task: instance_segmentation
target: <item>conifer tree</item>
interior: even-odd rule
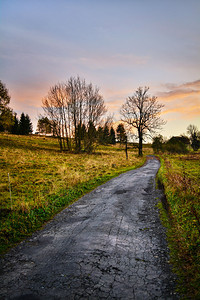
[[[86,138],[87,142],[86,143],[86,149],[84,149],[88,152],[86,153],[92,153],[94,149],[94,145],[96,141],[96,129],[92,121],[90,121],[88,127]]]
[[[16,115],[16,114],[15,112],[14,119],[14,123],[11,129],[11,133],[14,134],[19,134],[19,121]]]
[[[103,127],[99,126],[98,128],[97,135],[99,144],[103,144],[104,142],[103,138],[104,136],[104,132]]]
[[[103,135],[103,142],[104,144],[108,144],[109,142],[109,129],[107,125],[104,126]]]
[[[23,112],[20,117],[19,126],[19,134],[21,135],[25,135],[25,115]]]
[[[114,127],[111,127],[110,132],[110,143],[112,144],[116,144],[115,131],[113,128]]]
[[[118,126],[116,132],[117,130],[117,138],[121,145],[122,144],[126,142],[126,133],[124,127],[124,126],[121,122]]]
[[[27,113],[25,117],[26,125],[26,132],[27,136],[28,134],[32,134],[33,130],[33,128],[31,120],[28,114]]]
[[[33,129],[32,128],[32,124],[30,118],[28,114],[24,115],[26,114],[22,113],[20,118],[19,125],[19,134],[24,135],[26,135],[31,134]]]

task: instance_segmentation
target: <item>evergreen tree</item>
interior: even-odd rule
[[[26,133],[26,126],[25,115],[23,112],[20,117],[19,126],[19,134],[21,135],[25,135]]]
[[[111,127],[110,132],[110,143],[112,144],[116,144],[115,131],[113,128],[114,127]]]
[[[89,124],[87,134],[86,151],[91,154],[94,149],[94,145],[96,141],[96,135],[97,137],[96,130],[96,129],[92,121],[90,121]]]
[[[19,134],[19,121],[16,115],[16,114],[15,112],[14,119],[14,123],[11,129],[11,133],[14,134]]]
[[[25,117],[26,125],[26,132],[27,136],[28,134],[32,134],[33,130],[33,128],[31,120],[28,114],[27,113]]]
[[[103,142],[104,144],[108,144],[110,140],[109,137],[109,129],[107,125],[104,126],[103,135]]]
[[[26,114],[22,113],[20,118],[19,125],[19,134],[23,135],[27,135],[32,133],[32,124],[30,118],[28,114],[24,115]]]
[[[99,144],[103,144],[104,143],[104,139],[102,138],[104,138],[104,134],[103,127],[99,126],[98,128],[97,135]]]
[[[118,126],[116,132],[117,130],[117,138],[120,143],[121,144],[126,142],[126,133],[124,127],[124,126],[121,122]]]
[[[85,124],[83,124],[79,123],[76,130],[75,135],[76,133],[75,139],[77,140],[76,151],[77,153],[81,152],[82,148],[82,141],[83,141],[85,149],[87,146],[86,147],[87,141],[87,132]]]
[[[84,140],[85,136],[86,136],[87,132],[85,124],[83,124],[81,130],[81,140]]]

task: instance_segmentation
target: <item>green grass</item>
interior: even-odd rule
[[[177,274],[179,279],[178,286],[179,293],[182,294],[184,299],[200,299],[200,202],[200,152],[195,154],[181,155],[161,155],[161,167],[158,174],[158,179],[164,186],[167,204],[167,211],[161,208],[163,224],[167,227],[167,232],[170,251],[171,263],[173,264],[174,270]]]
[[[0,158],[0,215],[1,219],[0,230],[0,253],[3,253],[11,247],[39,228],[61,210],[79,198],[86,193],[115,176],[128,170],[141,166],[145,160],[145,155],[142,159],[137,156],[137,150],[129,150],[129,161],[126,160],[125,152],[123,148],[119,146],[99,146],[94,154],[90,155],[84,153],[80,154],[64,153],[59,151],[57,140],[51,138],[36,136],[19,136],[0,134],[0,143],[1,147]],[[12,210],[9,191],[8,174],[10,174],[10,178],[12,194]],[[144,154],[151,154],[151,149],[145,146]]]

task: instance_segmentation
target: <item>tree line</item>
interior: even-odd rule
[[[0,80],[0,132],[6,132],[14,134],[27,135],[32,133],[33,129],[32,125],[31,120],[28,114],[21,113],[20,119],[17,118],[17,114],[9,107],[11,96],[10,98],[9,92],[5,85]]]
[[[184,151],[185,147],[190,144],[194,151],[200,149],[200,135],[198,129],[193,125],[189,125],[188,132],[191,138],[181,137],[174,137],[166,141],[161,136],[155,136],[157,130],[160,130],[165,123],[160,117],[161,112],[164,106],[158,102],[156,97],[148,94],[149,87],[139,87],[132,96],[129,96],[121,107],[120,111],[121,117],[121,122],[115,131],[109,118],[105,119],[106,109],[103,97],[100,93],[99,88],[78,77],[71,77],[63,83],[59,83],[52,86],[42,101],[42,106],[45,114],[39,117],[37,128],[38,132],[55,136],[57,138],[61,151],[73,151],[77,153],[84,151],[92,153],[98,144],[114,144],[118,142],[125,144],[127,149],[128,136],[133,136],[138,139],[138,155],[143,156],[143,144],[146,137],[153,138],[153,147],[156,152],[161,150],[172,151]],[[3,83],[0,80],[0,131],[5,131],[17,134],[27,134],[32,133],[32,124],[29,116],[22,113],[19,121],[16,115],[9,106],[10,98],[8,91]],[[125,124],[127,129],[125,131]]]
[[[40,120],[40,125],[52,130],[53,134],[57,136],[61,150],[72,150],[73,147],[76,152],[84,150],[91,153],[95,147],[96,141],[106,143],[108,136],[106,133],[107,128],[101,126],[102,118],[106,112],[103,98],[99,93],[99,89],[90,84],[86,84],[86,82],[78,77],[72,77],[64,83],[57,84],[50,88],[48,95],[43,100],[43,108],[47,118],[44,126],[44,119]],[[148,94],[149,87],[141,88],[141,87],[136,90],[133,96],[127,98],[126,102],[122,106],[120,111],[123,123],[136,130],[136,136],[139,140],[138,149],[138,154],[142,156],[143,143],[146,136],[151,135],[165,123],[160,117],[160,115],[163,105],[158,103],[157,98]],[[127,135],[126,132],[122,139],[120,136],[120,143],[124,142],[127,146]],[[125,133],[124,125],[120,123],[119,132],[122,128]],[[113,142],[115,141],[113,127],[112,130]]]
[[[187,128],[187,132],[188,136],[184,135],[176,136],[174,136],[167,140],[161,135],[155,136],[153,139],[152,147],[154,151],[154,153],[165,152],[174,153],[185,154],[189,152],[188,148],[190,147],[194,150],[192,151],[197,151],[200,147],[200,132],[197,127],[197,126],[193,125],[189,125]]]
[[[104,125],[99,125],[97,129],[95,126],[94,135],[98,144],[104,145],[109,144],[115,144],[118,142],[121,144],[125,143],[127,138],[126,132],[123,124],[121,123],[117,126],[116,131],[110,123],[109,125],[107,120],[106,120]],[[46,117],[41,115],[38,120],[37,127],[37,134],[41,134],[55,136],[55,132],[53,129],[52,122]],[[82,137],[84,137],[86,132],[85,127],[83,131]]]
[[[61,150],[75,151],[77,153],[84,151],[91,153],[95,148],[97,144],[116,144],[116,133],[109,119],[104,120],[106,111],[106,109],[103,98],[99,91],[99,88],[93,86],[92,83],[86,83],[86,81],[78,76],[76,77],[71,77],[66,82],[57,84],[51,87],[47,95],[42,102],[45,115],[40,117],[37,128],[39,132],[44,132],[49,133],[57,137]]]
[[[97,144],[107,145],[108,144],[114,144],[119,141],[121,145],[128,139],[123,124],[119,124],[115,132],[112,123],[113,121],[111,116],[109,116],[105,119],[102,118],[105,116],[106,110],[103,98],[99,93],[99,89],[91,84],[86,84],[85,80],[81,79],[78,77],[74,78],[72,77],[65,83],[60,83],[50,88],[48,94],[43,100],[43,108],[45,114],[40,116],[38,120],[37,127],[38,133],[45,134],[49,134],[58,138],[59,144],[61,150],[73,150],[77,152],[84,151],[91,153]],[[32,134],[33,128],[29,115],[22,112],[19,120],[16,113],[9,107],[10,101],[10,97],[9,92],[5,85],[0,80],[0,131],[15,134],[25,135]]]
[[[106,109],[103,98],[99,91],[99,89],[78,76],[76,77],[71,77],[65,82],[56,84],[50,88],[48,94],[42,101],[43,105],[44,115],[38,121],[38,128],[39,132],[45,132],[57,137],[61,151],[65,150],[78,152],[85,151],[90,153],[94,150],[97,143],[104,144],[109,143],[114,144],[116,140],[127,145],[128,138],[124,128],[123,123],[136,130],[135,137],[139,139],[138,148],[138,154],[143,155],[142,149],[144,140],[146,136],[151,135],[165,123],[159,118],[163,105],[158,103],[156,97],[151,97],[148,93],[149,88],[143,88],[139,87],[132,96],[127,98],[125,104],[123,104],[120,111],[122,117],[121,122],[116,131],[111,127],[107,126],[107,121],[102,122],[105,118]],[[20,122],[16,116],[8,106],[10,99],[7,89],[1,84],[4,95],[1,98],[1,108],[0,121],[3,125],[2,130],[6,130],[13,133],[27,134],[32,132],[32,126],[28,115],[21,114]],[[22,124],[29,124],[26,130],[22,130]]]

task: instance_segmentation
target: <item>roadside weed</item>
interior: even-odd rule
[[[158,180],[163,184],[165,192],[167,204],[167,211],[163,207],[161,210],[162,219],[164,224],[167,228],[167,232],[170,250],[171,261],[178,276],[179,280],[179,292],[184,295],[184,299],[200,299],[200,213],[200,205],[199,201],[200,197],[200,151],[199,153],[184,155],[165,155],[161,156],[161,167],[158,173]]]

